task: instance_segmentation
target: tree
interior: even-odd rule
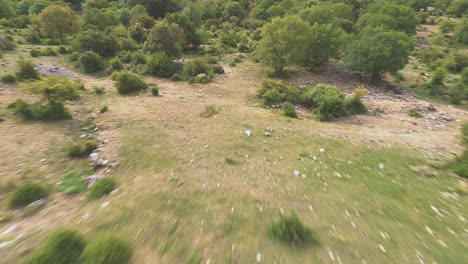
[[[354,22],[354,16],[352,8],[348,5],[341,3],[332,3],[328,2],[326,3],[322,3],[303,10],[298,14],[304,21],[309,22],[310,25],[314,25],[315,23],[322,24],[334,23],[348,32],[351,32]]]
[[[179,57],[181,54],[182,48],[185,44],[184,42],[185,38],[184,31],[181,27],[176,24],[169,24],[166,20],[162,20],[157,22],[151,30],[148,35],[148,39],[146,45],[146,49],[150,51],[150,52],[163,51],[171,57]]]
[[[276,74],[282,74],[284,66],[294,64],[300,64],[303,60],[305,56],[308,43],[308,38],[310,30],[310,26],[305,22],[296,16],[288,16],[283,18],[276,18],[262,28],[261,38],[255,50],[255,54],[262,64],[273,67]]]
[[[178,3],[180,1],[168,0],[127,0],[128,6],[132,7],[139,4],[145,7],[150,15],[156,18],[160,18],[164,17],[167,13],[172,13],[177,11],[181,8],[180,7]]]
[[[117,15],[117,13],[112,10],[95,8],[86,8],[83,14],[82,19],[85,27],[94,26],[102,30],[109,27],[116,26],[119,22],[119,18]]]
[[[229,1],[225,3],[224,3],[222,7],[222,16],[224,20],[229,20],[232,16],[236,17],[240,19],[243,19],[245,15],[245,11],[241,4],[239,2]]]
[[[77,35],[74,42],[74,48],[80,51],[84,51],[89,50],[93,51],[104,57],[114,56],[120,48],[119,44],[117,40],[113,34],[104,32],[96,29],[90,29]]]
[[[332,24],[316,24],[311,28],[311,32],[309,37],[308,46],[306,53],[304,64],[306,66],[315,66],[326,63],[329,59],[338,56],[341,48],[345,40],[346,34],[341,28]]]
[[[457,17],[461,17],[465,14],[468,14],[468,0],[454,0],[450,5],[447,10],[448,13],[453,15]]]
[[[14,15],[14,12],[12,4],[10,0],[0,0],[0,18],[8,18]]]
[[[357,27],[361,29],[368,27],[382,27],[390,29],[404,32],[408,34],[411,34],[415,33],[416,26],[417,24],[417,20],[413,9],[408,6],[402,5],[397,4],[390,1],[380,1],[370,5],[365,13],[359,19],[357,23]]]
[[[80,28],[79,25],[79,18],[73,11],[70,7],[63,5],[50,5],[41,12],[38,17],[39,24],[42,32],[50,36],[59,38],[60,41],[63,42],[66,36],[78,32]]]
[[[189,19],[188,17],[183,14],[179,13],[173,13],[166,16],[165,19],[169,24],[176,24],[182,28],[184,32],[185,37],[183,49],[195,48],[197,47],[201,44],[201,40],[200,38],[196,32],[196,29],[194,25]]]
[[[380,75],[385,72],[395,73],[404,67],[408,62],[408,57],[414,46],[413,40],[407,35],[401,32],[386,30],[380,27],[376,28],[365,28],[357,35],[356,35],[347,48],[344,60],[346,66],[351,69],[372,74],[372,81],[376,81]]]

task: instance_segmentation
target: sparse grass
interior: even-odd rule
[[[231,165],[238,165],[242,164],[242,162],[232,158],[226,157],[225,159],[225,163]]]
[[[408,110],[408,115],[411,117],[417,118],[421,118],[422,116],[420,112],[418,112],[420,111],[414,108],[410,108],[412,109]]]
[[[131,250],[129,242],[117,236],[113,235],[103,235],[90,242],[84,251],[83,256],[83,264],[125,264],[130,263],[131,254]]]

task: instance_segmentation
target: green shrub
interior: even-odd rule
[[[312,101],[312,107],[317,116],[320,121],[331,121],[339,117],[345,116],[347,114],[345,100],[345,96],[343,92],[335,86],[320,84],[311,89],[307,90],[304,97],[306,101]]]
[[[84,237],[79,233],[74,230],[63,229],[55,231],[41,248],[31,254],[22,264],[47,264],[58,263],[76,264],[80,263],[79,260],[81,255],[85,248],[86,244]]]
[[[68,60],[71,62],[76,62],[78,61],[80,57],[80,53],[76,52],[71,53],[68,57]]]
[[[183,70],[183,75],[186,81],[196,81],[195,78],[197,75],[198,77],[199,81],[206,81],[205,83],[212,79],[213,78],[213,74],[212,73],[211,68],[204,60],[200,59],[195,59],[193,60],[188,62],[184,65]],[[198,76],[200,75],[201,74],[205,74],[205,76]]]
[[[422,116],[421,114],[417,109],[413,108],[408,111],[408,115],[415,118],[421,118]]]
[[[270,79],[263,81],[261,86],[257,92],[257,96],[263,99],[263,105],[270,106],[286,102],[294,103],[297,102],[300,96],[300,92],[298,88],[294,86],[290,86],[285,84],[279,80],[273,80]]]
[[[86,189],[86,185],[85,180],[81,177],[86,176],[88,176],[92,174],[92,170],[88,168],[84,168],[86,169],[82,169],[70,172],[65,175],[62,180],[58,185],[57,188],[58,191],[61,191],[67,194],[75,194],[83,191]]]
[[[176,69],[175,65],[169,57],[165,52],[156,52],[148,57],[147,66],[147,72],[150,74],[157,76],[166,78],[171,76],[176,73]]]
[[[86,139],[85,140],[81,140],[70,144],[66,147],[66,150],[67,156],[72,157],[85,157],[89,156],[92,152],[93,151],[98,148],[99,145],[96,139]]]
[[[367,107],[363,104],[362,99],[368,93],[367,89],[363,88],[356,88],[354,92],[352,97],[349,98],[345,100],[346,108],[349,114],[354,115],[359,114],[363,114],[367,112]]]
[[[0,76],[0,81],[4,82],[5,83],[13,83],[17,81],[15,80],[17,80],[15,75],[13,74],[8,73]]]
[[[119,57],[115,57],[109,61],[111,71],[118,71],[123,69],[123,64]]]
[[[452,170],[458,175],[465,178],[468,178],[468,150],[465,150],[465,151],[461,156],[456,159],[452,166]]]
[[[68,49],[63,46],[59,46],[61,47],[58,47],[57,52],[61,54],[69,54],[70,52]]]
[[[27,184],[19,187],[15,190],[9,201],[10,208],[14,208],[23,207],[35,201],[48,197],[48,190],[40,185],[32,183],[31,184]]]
[[[115,85],[119,94],[128,94],[136,92],[142,90],[147,89],[147,85],[144,80],[143,77],[137,74],[127,71],[126,71],[116,74],[113,75],[113,79],[115,83]]]
[[[108,111],[108,106],[105,105],[101,107],[99,111],[100,113],[104,113]]]
[[[289,102],[285,102],[282,107],[283,113],[284,115],[289,117],[296,118],[297,116],[297,114],[295,108],[293,104]]]
[[[449,70],[454,72],[458,72],[462,71],[465,67],[468,67],[468,51],[464,50],[457,50],[457,51],[450,53],[447,57],[444,63],[445,67]]]
[[[62,103],[58,102],[52,103],[43,103],[39,102],[31,104],[21,99],[17,99],[17,100],[9,104],[8,107],[15,114],[20,116],[26,120],[31,120],[52,121],[70,119],[71,115]]]
[[[213,65],[212,68],[213,73],[218,74],[224,74],[225,72],[222,66],[218,65]]]
[[[93,86],[92,89],[92,93],[96,94],[97,95],[101,95],[105,93],[105,88],[100,86]]]
[[[197,75],[193,78],[193,82],[196,83],[200,84],[204,84],[208,83],[211,79],[213,77],[211,77],[204,73],[202,73]]]
[[[117,182],[112,178],[106,177],[99,180],[92,185],[90,189],[89,196],[91,198],[96,199],[108,194],[114,190],[114,189],[117,185]]]
[[[29,60],[20,59],[17,63],[18,65],[18,70],[16,73],[16,77],[19,79],[24,79],[22,80],[31,79],[39,79],[39,73],[35,68],[35,66],[33,62]]]
[[[31,106],[29,103],[22,99],[17,99],[16,101],[12,102],[7,105],[7,109],[13,110],[12,111],[13,113],[22,117],[26,120],[30,120],[34,118],[33,117]]]
[[[151,84],[150,87],[151,94],[154,96],[158,96],[159,92],[159,88],[157,84]]]
[[[131,249],[129,244],[127,241],[113,235],[107,235],[97,238],[89,243],[85,250],[83,254],[83,264],[125,264],[130,263],[131,255]]]
[[[133,53],[131,59],[132,63],[136,65],[139,64],[145,64],[147,62],[147,58],[144,52],[140,50]]]
[[[96,53],[91,51],[86,51],[80,55],[79,60],[81,66],[86,73],[94,73],[102,70],[105,68],[104,61],[99,54]]]
[[[199,115],[202,117],[208,118],[213,116],[219,113],[220,112],[220,108],[218,106],[212,105],[207,105],[206,107],[205,105],[204,111]]]
[[[466,123],[462,124],[461,132],[462,136],[462,142],[466,145],[468,146],[468,122],[464,122]]]
[[[42,52],[40,50],[32,49],[29,53],[31,57],[38,57],[42,55]]]
[[[43,52],[43,55],[46,56],[57,56],[58,54],[55,50],[49,47],[50,48],[45,49],[47,50]]]
[[[270,228],[270,231],[273,237],[279,240],[284,242],[299,245],[301,245],[311,241],[311,233],[309,229],[303,225],[296,213],[294,211],[287,215],[283,215],[285,214],[280,215],[280,219],[272,224]]]
[[[177,73],[176,73],[172,75],[171,78],[172,81],[181,81],[184,79]]]

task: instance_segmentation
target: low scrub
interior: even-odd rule
[[[282,106],[283,113],[284,115],[289,117],[296,118],[298,116],[296,112],[295,107],[292,103],[288,102],[284,102]]]
[[[353,94],[350,98],[345,99],[346,108],[349,114],[352,115],[363,114],[367,113],[368,109],[367,108],[362,101],[362,98],[367,95],[368,91],[367,89],[361,87],[357,87],[359,88],[356,88]]]
[[[271,233],[274,238],[287,243],[298,245],[303,245],[312,240],[311,231],[306,227],[302,223],[297,215],[294,211],[287,215],[282,214],[279,220],[273,223],[270,228]]]
[[[22,264],[47,264],[58,263],[76,264],[80,263],[80,257],[85,249],[86,243],[83,235],[74,230],[63,229],[55,231],[41,248],[38,249],[29,256]]]
[[[150,91],[153,97],[154,96],[158,96],[159,94],[159,88],[157,84],[151,84],[150,87]]]
[[[32,183],[28,184],[18,187],[14,192],[9,201],[10,208],[14,208],[23,207],[35,201],[48,197],[49,192],[46,188],[42,186],[37,184]]]
[[[193,60],[188,62],[184,65],[183,70],[183,75],[184,79],[190,82],[200,83],[203,84],[209,82],[214,76],[213,71],[212,73],[212,68],[205,60],[201,59],[195,59]]]
[[[304,95],[303,99],[306,103],[311,105],[313,110],[317,116],[320,121],[330,121],[334,120],[339,117],[346,116],[347,112],[344,93],[340,89],[335,86],[320,84],[312,88],[309,88]]]
[[[280,104],[284,102],[288,102],[293,103],[297,102],[300,96],[300,91],[297,87],[284,84],[281,80],[274,80],[268,79],[263,82],[260,88],[257,92],[257,96],[263,99],[264,106],[270,106]]]
[[[14,74],[6,73],[8,74],[4,74],[0,76],[0,81],[6,83],[15,83],[17,80],[16,76]]]
[[[21,80],[35,79],[39,79],[39,73],[35,68],[35,66],[33,62],[29,60],[20,59],[17,63],[18,65],[18,69],[16,73],[16,77]]]
[[[66,152],[67,156],[75,158],[78,157],[85,157],[89,156],[92,152],[93,151],[98,148],[98,144],[97,140],[93,139],[85,139],[87,140],[82,140],[75,142],[69,144],[66,148]]]
[[[110,69],[111,72],[115,71],[119,71],[123,69],[123,64],[119,57],[115,57],[109,61]]]
[[[116,87],[119,94],[128,94],[136,92],[147,89],[148,87],[143,78],[143,77],[137,74],[128,71],[124,71],[124,72],[113,74],[112,79],[114,80],[115,84]]]
[[[89,194],[89,197],[93,199],[97,199],[102,197],[103,196],[108,194],[114,190],[117,185],[117,182],[112,178],[106,177],[99,180],[91,186]]]
[[[168,78],[175,74],[177,70],[176,66],[172,60],[170,58],[165,52],[156,52],[148,57],[147,66],[147,71],[149,74],[165,78]]]
[[[199,115],[202,117],[208,118],[213,116],[219,113],[220,112],[220,108],[218,106],[212,105],[206,105],[202,113]]]
[[[131,251],[130,244],[125,240],[121,238],[114,235],[106,235],[99,237],[89,243],[87,247],[85,248],[82,259],[83,259],[83,264],[125,264],[130,263],[131,255]]]
[[[90,51],[86,51],[79,56],[79,61],[82,68],[85,73],[93,73],[98,72],[104,70],[105,66],[104,61],[100,55],[94,52]]]
[[[25,120],[53,121],[71,119],[72,117],[70,113],[61,102],[53,103],[46,103],[40,102],[30,103],[22,99],[18,99],[7,106],[15,115],[21,116]]]
[[[420,111],[414,108],[413,108],[409,110],[408,111],[408,115],[415,118],[421,118],[422,116],[420,112],[418,112]]]

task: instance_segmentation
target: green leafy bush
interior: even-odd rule
[[[413,108],[408,111],[408,115],[415,118],[421,118],[422,116],[421,114],[417,109]]]
[[[115,57],[109,61],[110,66],[110,70],[113,71],[118,71],[123,69],[123,64],[119,57]]]
[[[159,88],[157,84],[151,84],[150,87],[151,94],[154,96],[158,96],[159,92]]]
[[[193,60],[188,62],[184,65],[183,70],[183,75],[185,79],[186,80],[191,82],[206,83],[210,81],[213,77],[213,73],[212,73],[210,65],[205,62],[204,60],[200,59],[195,59]],[[200,75],[200,74],[204,74],[205,76]],[[197,79],[196,76],[200,76]]]
[[[99,54],[96,53],[91,51],[87,51],[83,53],[79,56],[79,61],[83,69],[86,73],[94,73],[102,70],[105,68],[104,61]]]
[[[290,86],[285,84],[279,80],[274,80],[268,79],[263,82],[261,86],[257,92],[257,96],[263,99],[263,105],[270,106],[286,102],[294,103],[298,100],[300,96],[300,92],[298,88],[294,86]]]
[[[42,55],[42,52],[40,50],[32,49],[29,53],[31,57],[38,57]]]
[[[5,83],[13,83],[17,81],[15,80],[17,80],[15,75],[14,74],[6,73],[8,74],[4,74],[0,76],[0,81],[4,82]]]
[[[107,235],[97,238],[89,243],[85,250],[83,254],[83,264],[125,264],[130,263],[131,255],[131,249],[129,244],[127,241],[113,235]]]
[[[119,94],[128,94],[136,92],[142,90],[147,89],[147,85],[144,80],[143,77],[137,74],[127,71],[123,71],[125,72],[118,73],[113,75],[112,77],[115,83],[115,85]]]
[[[335,86],[320,84],[312,88],[307,90],[304,96],[304,100],[311,102],[312,108],[320,121],[331,121],[339,117],[345,116],[347,114],[345,100],[345,96],[343,92]]]
[[[47,189],[37,184],[31,183],[18,187],[10,198],[9,203],[10,208],[14,208],[23,207],[35,201],[48,197],[49,193]]]
[[[98,148],[98,144],[97,140],[93,139],[84,139],[86,140],[82,140],[69,144],[66,148],[66,152],[69,157],[84,157],[89,156],[92,152],[93,151]]]
[[[105,93],[105,88],[100,86],[93,86],[92,89],[92,93],[96,94],[97,95],[101,95]]]
[[[363,114],[367,112],[367,107],[363,104],[362,99],[368,93],[367,89],[358,87],[354,92],[352,97],[348,98],[345,100],[346,108],[349,114],[354,115],[359,114]]]
[[[18,99],[7,106],[14,114],[21,116],[24,120],[31,120],[52,121],[70,119],[71,115],[62,103],[58,102],[54,103],[45,103],[37,102],[32,104],[22,99]]]
[[[293,211],[288,215],[283,215],[285,214],[280,215],[280,219],[272,224],[270,228],[270,231],[273,237],[284,242],[299,245],[301,245],[311,241],[311,233],[309,229],[303,225],[299,218],[297,214]]]
[[[63,192],[67,194],[75,194],[81,192],[86,189],[86,184],[84,179],[81,178],[84,176],[89,175],[93,172],[88,168],[84,169],[83,169],[70,172],[65,175],[62,180],[58,185],[57,190]]]
[[[63,230],[58,230],[53,233],[43,246],[29,256],[22,264],[48,264],[57,263],[78,264],[81,255],[85,248],[86,244],[84,237],[79,233],[74,230],[61,229]]]
[[[176,73],[176,69],[175,65],[169,57],[165,52],[156,52],[148,57],[147,66],[147,72],[150,74],[161,77],[166,77],[164,78],[170,77],[174,74]]]
[[[89,196],[91,198],[96,199],[108,194],[114,190],[114,189],[117,185],[117,182],[112,178],[106,177],[99,180],[92,185],[90,189]]]
[[[17,62],[18,66],[18,70],[16,73],[16,77],[23,80],[30,79],[39,79],[39,73],[35,68],[35,66],[32,61],[28,60],[21,59]]]
[[[289,102],[285,102],[282,107],[283,113],[286,116],[294,118],[298,117],[296,112],[293,104]]]

